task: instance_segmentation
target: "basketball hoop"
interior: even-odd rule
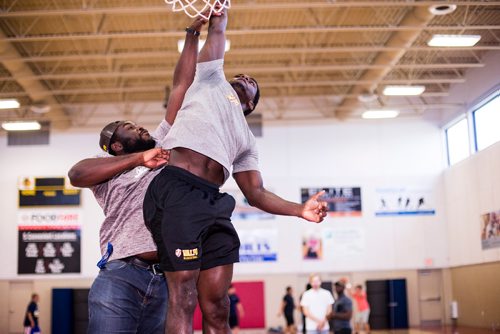
[[[214,12],[218,13],[222,11],[226,8],[230,8],[230,0],[164,0],[167,4],[172,5],[172,10],[175,12],[184,11],[189,17],[194,18],[200,16],[208,20],[211,15]],[[207,16],[202,13],[209,10]],[[216,5],[220,5],[218,9],[215,8]]]

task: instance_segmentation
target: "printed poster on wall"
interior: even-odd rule
[[[481,215],[482,226],[481,227],[481,239],[482,249],[500,248],[500,210],[488,213]]]
[[[323,188],[301,188],[301,199],[303,204],[311,196],[320,191],[325,189],[325,193],[321,198],[328,203],[328,215],[332,217],[351,216],[362,216],[361,187],[325,187]]]
[[[72,210],[64,209],[33,209],[31,210],[24,210],[18,213],[18,274],[47,274],[80,273],[81,255],[80,249],[81,245],[81,211],[77,209]]]
[[[364,229],[357,227],[340,227],[336,228],[329,228],[323,229],[322,234],[324,245],[325,258],[346,259],[351,259],[358,256],[362,256],[365,251],[365,233]]]
[[[278,233],[276,229],[253,229],[251,230],[238,230],[238,234],[240,239],[240,262],[273,262],[277,261],[278,237]]]
[[[239,189],[228,189],[224,191],[231,195],[235,200],[236,203],[235,208],[231,217],[232,221],[239,220],[256,220],[273,219],[276,217],[255,207],[250,206],[247,200],[243,194]]]
[[[323,257],[323,242],[320,230],[318,230],[311,229],[306,231],[303,235],[302,242],[302,258],[305,260],[321,260]]]
[[[388,216],[411,215],[435,215],[435,205],[431,189],[421,189],[406,187],[390,187],[388,188],[377,188],[376,193],[378,202],[375,214],[377,216]]]

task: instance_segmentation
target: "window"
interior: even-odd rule
[[[446,129],[446,136],[448,156],[449,165],[452,165],[466,158],[470,155],[469,143],[469,137],[467,117],[463,119],[454,124]]]
[[[499,141],[500,141],[500,92],[497,92],[496,94],[478,109],[473,112],[476,138],[476,149],[479,151]]]

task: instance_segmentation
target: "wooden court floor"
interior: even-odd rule
[[[444,327],[440,328],[419,329],[397,330],[378,330],[369,332],[372,334],[500,334],[500,330],[493,331],[492,329],[484,329],[463,327],[459,327],[453,330],[452,328],[448,327]],[[269,334],[266,330],[262,329],[246,330],[243,329],[239,331],[239,334]],[[358,334],[366,334],[361,332]],[[200,331],[195,333],[201,333]]]

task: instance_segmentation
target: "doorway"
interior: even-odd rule
[[[9,284],[9,295],[8,300],[9,314],[8,318],[9,334],[23,334],[23,324],[26,311],[28,305],[31,300],[31,296],[33,292],[33,281],[10,281]]]
[[[418,274],[419,290],[420,325],[424,327],[430,327],[441,326],[443,322],[443,315],[444,311],[442,293],[442,270],[419,270]]]

